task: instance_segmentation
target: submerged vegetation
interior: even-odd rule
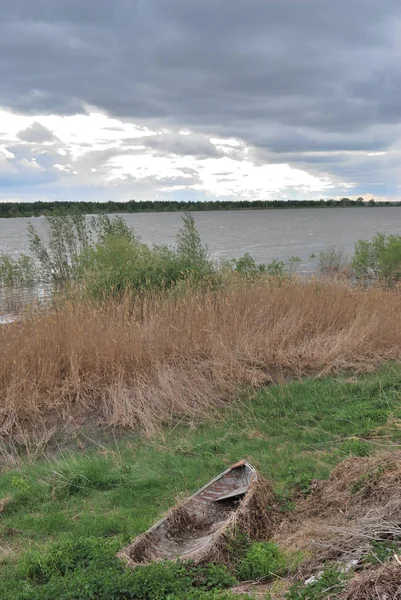
[[[282,276],[293,272],[299,260],[295,256],[287,263],[275,260],[268,264],[257,264],[248,253],[237,259],[217,264],[209,257],[207,249],[203,246],[192,215],[187,212],[183,217],[183,224],[176,236],[176,243],[173,247],[155,244],[151,247],[143,243],[122,217],[99,216],[88,219],[79,214],[47,218],[47,234],[43,239],[31,223],[27,224],[31,256],[22,255],[17,261],[5,255],[0,256],[0,283],[7,285],[31,284],[35,281],[54,285],[57,290],[73,286],[74,295],[83,294],[101,300],[127,292],[168,291],[183,285],[192,288],[200,285],[204,288],[215,289],[221,284],[224,277],[230,273],[253,278],[264,275]]]

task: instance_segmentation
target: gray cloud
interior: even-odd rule
[[[337,159],[310,160],[309,152],[380,151],[396,143],[400,135],[396,124],[401,122],[401,78],[399,69],[401,17],[401,4],[393,0],[306,0],[299,2],[292,0],[190,0],[99,0],[92,2],[77,0],[15,0],[2,5],[0,24],[0,104],[20,112],[70,114],[84,111],[87,104],[97,106],[113,115],[160,127],[188,127],[197,132],[194,136],[158,135],[140,140],[146,147],[164,153],[201,157],[216,157],[222,153],[208,139],[209,135],[235,136],[257,146],[273,162],[280,162],[284,153],[292,166],[314,163],[314,170],[356,180],[371,163],[368,159],[356,162],[344,153]],[[19,134],[20,139],[43,142],[48,134],[33,127]],[[390,170],[395,184],[400,181],[394,170]]]
[[[215,145],[204,135],[200,134],[190,134],[186,135],[173,133],[168,133],[156,135],[148,136],[135,141],[155,150],[159,151],[163,154],[173,154],[185,156],[188,155],[200,158],[206,158],[210,157],[215,158],[223,156],[223,152],[217,149]]]
[[[20,140],[28,142],[40,144],[44,142],[53,142],[57,141],[57,137],[48,129],[44,126],[37,122],[34,122],[31,126],[19,132],[17,136]]]

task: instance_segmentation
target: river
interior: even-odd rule
[[[231,258],[248,252],[259,262],[268,262],[275,258],[286,261],[292,256],[298,256],[301,260],[298,271],[307,274],[316,270],[316,257],[321,250],[333,245],[352,255],[355,240],[370,238],[377,232],[401,234],[401,207],[365,208],[320,208],[198,212],[193,213],[202,240],[207,246],[211,255],[216,259]],[[178,213],[141,213],[122,215],[146,243],[173,243],[175,235],[180,226],[182,214]],[[0,219],[0,253],[6,253],[16,257],[22,253],[28,253],[28,239],[26,233],[26,225],[30,220],[40,232],[45,230],[45,217],[36,218]]]

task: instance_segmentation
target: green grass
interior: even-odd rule
[[[216,419],[193,426],[183,423],[163,432],[158,439],[147,439],[136,434],[128,434],[114,443],[90,443],[85,436],[77,437],[77,445],[87,444],[83,450],[70,450],[32,464],[23,463],[17,470],[4,470],[0,476],[0,498],[12,498],[0,518],[0,598],[28,600],[39,598],[147,598],[146,594],[133,596],[123,591],[124,585],[135,585],[113,558],[115,551],[148,527],[173,504],[194,491],[233,462],[245,457],[273,482],[284,511],[290,510],[293,491],[308,493],[311,479],[327,477],[332,467],[349,456],[365,456],[376,451],[401,445],[401,367],[387,364],[380,372],[358,378],[345,376],[303,381],[259,390],[254,397],[237,403]],[[48,561],[55,549],[71,548],[71,543],[87,539],[94,539],[90,563],[96,564],[96,552],[106,552],[108,566],[105,570],[111,587],[98,585],[96,595],[89,595],[94,575],[89,567],[78,564],[66,575]],[[215,598],[217,592],[198,588],[191,582],[185,592],[180,588],[161,594],[159,598]],[[32,561],[47,564],[47,580],[31,578],[27,566]]]

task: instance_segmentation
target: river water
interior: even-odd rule
[[[401,207],[365,208],[316,208],[205,212],[193,213],[198,230],[211,255],[216,259],[231,258],[248,252],[259,262],[268,262],[275,258],[286,261],[292,256],[298,256],[301,260],[299,267],[300,273],[312,273],[316,267],[316,260],[311,255],[317,256],[320,251],[333,245],[352,255],[354,242],[359,239],[369,239],[377,232],[401,234]],[[182,213],[147,213],[122,215],[146,243],[172,244],[176,233],[180,227]],[[0,253],[7,253],[16,257],[22,253],[28,253],[28,241],[26,233],[26,225],[30,220],[40,232],[45,231],[45,217],[34,218],[0,219]]]

